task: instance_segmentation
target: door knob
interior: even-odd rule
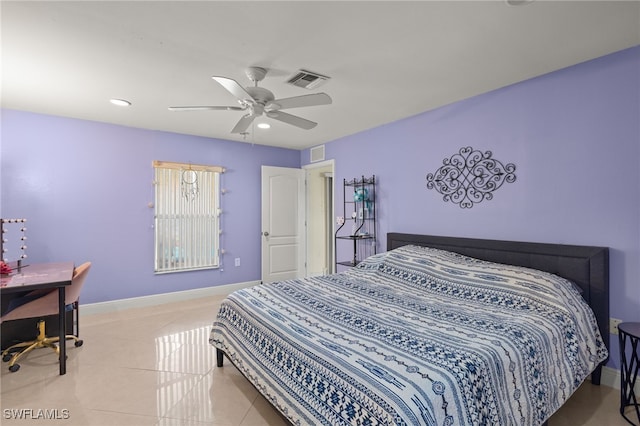
[[[269,236],[269,232],[268,231],[264,231],[262,234],[266,237]]]

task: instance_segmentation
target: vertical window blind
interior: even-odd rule
[[[220,264],[220,249],[219,245],[220,223],[219,188],[220,174],[225,170],[218,166],[207,166],[168,162],[154,161],[155,209],[154,221],[155,237],[155,273],[164,273],[201,269],[218,268]]]

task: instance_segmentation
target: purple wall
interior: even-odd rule
[[[379,249],[385,250],[385,234],[389,231],[467,237],[603,246],[610,247],[611,316],[628,321],[640,321],[640,47],[636,47],[450,105],[407,119],[357,134],[326,144],[326,158],[336,160],[336,185],[346,178],[375,174],[378,182]],[[437,192],[426,188],[426,175],[441,166],[443,159],[455,153],[463,146],[492,151],[495,159],[516,165],[517,182],[504,184],[491,199],[464,210],[452,203],[445,203]],[[337,215],[341,215],[342,187],[336,186]],[[612,339],[612,360],[617,365],[618,352],[616,339]],[[301,153],[302,163],[308,162],[309,153],[307,149]]]
[[[611,248],[611,317],[640,321],[640,97],[640,46],[325,144],[327,159],[336,159],[336,181],[375,173],[378,183],[379,250],[385,248],[385,232],[393,231],[484,238],[607,246]],[[30,261],[94,261],[94,265],[82,302],[97,302],[260,279],[260,165],[295,167],[308,163],[309,153],[233,142],[122,127],[100,123],[3,110],[1,135],[0,212],[2,217],[27,217]],[[153,210],[146,206],[153,198],[151,160],[175,161],[223,165],[229,170],[222,178],[222,186],[230,191],[222,197],[224,235],[221,243],[227,252],[222,269],[155,276],[153,272]],[[492,151],[495,159],[516,165],[517,182],[503,186],[492,199],[465,210],[443,201],[437,192],[427,189],[425,176],[463,146]],[[617,341],[612,339],[612,362],[617,365]],[[338,212],[343,193],[338,185],[336,195]],[[242,267],[233,267],[234,257],[242,257]]]
[[[7,218],[27,217],[28,254],[30,262],[73,261],[78,264],[88,260],[93,262],[92,270],[83,292],[82,303],[98,302],[256,280],[260,280],[260,238],[261,165],[300,167],[299,151],[124,127],[94,122],[8,110],[3,110],[1,136],[1,216]],[[223,233],[221,243],[225,251],[222,269],[158,275],[153,274],[153,209],[147,206],[153,199],[153,160],[219,165],[228,169],[221,179],[221,186],[229,191],[221,197]],[[234,257],[241,257],[241,267],[234,267]]]

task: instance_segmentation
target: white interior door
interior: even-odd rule
[[[268,282],[305,277],[305,231],[304,227],[305,219],[305,187],[304,180],[305,172],[301,169],[266,166],[262,166],[262,282]]]

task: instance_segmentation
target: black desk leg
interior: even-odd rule
[[[65,312],[65,286],[63,285],[58,288],[59,304],[59,355],[60,375],[66,375],[66,335]]]

